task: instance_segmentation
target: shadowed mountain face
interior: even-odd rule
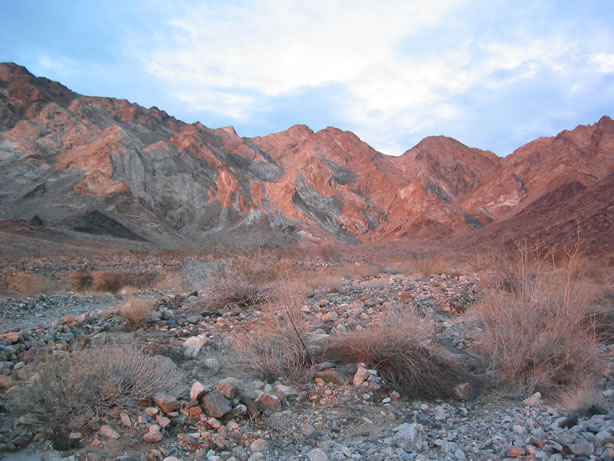
[[[403,238],[443,237],[509,219],[545,195],[567,184],[579,184],[564,192],[573,195],[592,188],[614,169],[614,122],[606,116],[593,126],[584,126],[527,144],[505,159],[445,137],[429,137],[398,158],[378,153],[352,133],[328,128],[315,133],[301,124],[265,137],[240,138],[232,128],[210,129],[199,123],[185,124],[154,107],[147,109],[120,99],[80,96],[58,83],[32,76],[25,68],[12,64],[0,64],[0,219],[40,219],[46,228],[70,233],[104,235],[116,238],[147,241],[161,247],[289,245],[304,241],[335,240],[346,244]]]

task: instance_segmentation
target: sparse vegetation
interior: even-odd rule
[[[63,429],[84,427],[94,417],[106,417],[115,413],[124,408],[136,406],[139,400],[149,398],[155,393],[167,390],[175,386],[180,378],[177,370],[162,357],[148,355],[140,345],[130,342],[128,343],[100,346],[64,355],[47,356],[43,358],[38,369],[38,377],[31,385],[22,385],[16,392],[14,400],[19,413],[29,414],[35,426],[41,427],[58,426]]]
[[[127,327],[134,329],[140,328],[149,318],[153,309],[152,305],[147,299],[130,296],[125,304],[120,307],[119,314],[122,320]]]
[[[367,330],[352,333],[334,338],[325,349],[321,359],[345,363],[366,363],[372,366],[400,392],[411,398],[433,398],[450,397],[453,387],[463,379],[463,374],[458,364],[442,349],[424,340],[432,334],[432,325],[427,319],[423,319],[416,315],[415,311],[403,312],[397,310],[382,319],[379,324]]]
[[[562,386],[576,384],[584,379],[585,372],[594,361],[598,348],[595,319],[591,314],[591,302],[595,297],[597,287],[580,276],[575,269],[575,252],[570,254],[564,266],[548,266],[552,261],[547,255],[531,257],[524,252],[510,264],[501,269],[500,277],[491,291],[473,310],[482,328],[477,336],[483,356],[487,358],[496,385],[508,388],[532,390],[549,393]]]
[[[287,269],[282,263],[272,261],[260,252],[255,252],[250,254],[235,257],[220,263],[218,271],[206,281],[203,293],[207,307],[219,308],[231,305],[236,305],[242,307],[248,307],[258,305],[275,297],[275,283]]]
[[[278,296],[270,303],[268,315],[265,320],[256,322],[241,332],[235,335],[233,346],[241,362],[246,366],[263,375],[283,378],[296,383],[305,382],[313,373],[313,360],[305,344],[304,339],[307,335],[307,327],[300,313],[300,306],[304,296],[301,287],[287,280],[280,286]]]

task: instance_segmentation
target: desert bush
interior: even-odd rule
[[[278,297],[271,303],[265,319],[252,324],[237,332],[233,339],[233,349],[237,353],[240,363],[265,376],[280,377],[295,383],[303,383],[313,375],[313,361],[304,341],[307,331],[307,327],[300,313],[301,302],[304,298],[304,291],[298,286],[287,281],[280,288]]]
[[[157,274],[153,273],[119,272],[95,272],[92,274],[93,278],[92,287],[97,292],[117,293],[124,288],[131,287],[142,289],[143,288],[151,288],[158,276]]]
[[[205,282],[205,289],[203,290],[204,302],[208,307],[219,308],[234,304],[243,307],[248,307],[260,304],[276,296],[275,291],[275,284],[287,269],[282,265],[272,262],[259,252],[235,257],[220,264],[217,272]]]
[[[574,254],[570,254],[568,260],[563,267],[547,267],[547,257],[528,258],[522,255],[514,261],[517,266],[510,265],[503,268],[506,272],[495,287],[473,310],[481,328],[476,338],[479,342],[481,351],[488,363],[496,384],[502,387],[549,393],[562,386],[575,384],[583,379],[585,371],[596,357],[598,346],[596,335],[596,317],[591,314],[591,302],[596,294],[597,286],[575,275]]]
[[[395,310],[381,320],[379,324],[366,330],[354,332],[333,338],[324,351],[321,359],[345,363],[355,363],[364,362],[375,368],[397,390],[410,398],[439,398],[452,396],[454,385],[462,382],[464,374],[458,364],[441,348],[427,342],[434,330],[431,321],[417,316],[416,311],[407,311]]]
[[[93,278],[92,274],[89,270],[85,269],[81,269],[76,271],[71,274],[71,278],[74,286],[74,289],[79,292],[88,290],[92,288]]]
[[[592,406],[599,405],[601,406],[604,402],[604,399],[600,391],[595,385],[595,380],[587,376],[585,378],[578,381],[579,382],[561,392],[558,398],[561,407],[569,411],[581,413],[587,413]]]
[[[52,277],[41,274],[19,270],[7,276],[7,291],[15,293],[20,296],[29,297],[37,296],[41,294],[51,294],[57,292],[59,289],[58,281]]]
[[[64,356],[45,356],[38,365],[38,377],[33,383],[21,385],[15,392],[14,400],[18,414],[30,414],[35,426],[45,427],[54,426],[62,428],[82,428],[94,417],[114,416],[119,410],[135,406],[141,400],[151,398],[155,393],[169,390],[178,383],[179,376],[173,364],[163,357],[148,355],[140,345],[129,343],[106,345],[75,352]]]
[[[444,256],[425,253],[426,254],[416,254],[402,262],[395,265],[388,265],[388,271],[393,270],[397,267],[401,271],[408,275],[422,277],[427,277],[436,274],[445,273],[448,269],[448,264]]]
[[[382,269],[379,265],[368,263],[356,263],[343,265],[338,272],[346,278],[364,278],[373,277],[379,275]]]
[[[120,317],[127,327],[135,329],[142,327],[145,322],[150,318],[151,313],[153,310],[153,305],[148,300],[132,296],[128,298],[125,304],[120,307],[119,312]]]

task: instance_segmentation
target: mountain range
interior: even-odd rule
[[[26,68],[12,63],[0,64],[0,220],[26,220],[33,226],[74,237],[149,242],[157,247],[172,248],[219,246],[283,246],[326,241],[348,244],[424,239],[445,239],[475,246],[487,241],[508,242],[518,238],[554,243],[571,241],[579,234],[593,253],[614,251],[614,121],[605,115],[596,123],[532,141],[503,158],[444,136],[427,137],[398,157],[381,154],[350,132],[330,127],[316,132],[301,124],[263,137],[239,137],[232,127],[212,129],[200,123],[187,124],[154,107],[148,109],[125,100],[79,95],[57,82],[32,75]]]

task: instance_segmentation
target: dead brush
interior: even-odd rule
[[[351,333],[333,338],[324,351],[320,359],[344,363],[366,363],[374,367],[396,390],[411,398],[445,398],[453,395],[453,387],[462,381],[464,374],[458,364],[442,349],[426,341],[433,333],[433,327],[428,320],[421,320],[414,311],[406,312],[397,310],[385,316],[379,324],[369,329]]]
[[[242,307],[248,307],[258,305],[274,297],[275,293],[275,282],[279,279],[286,268],[282,265],[269,261],[261,252],[235,257],[221,264],[216,273],[205,282],[205,289],[203,290],[204,304],[212,308],[222,308],[229,305],[236,305]]]
[[[29,414],[34,427],[46,429],[54,426],[64,428],[83,429],[93,417],[116,417],[119,411],[126,408],[135,407],[140,400],[147,399],[156,393],[171,390],[179,381],[180,377],[176,369],[165,359],[147,354],[141,346],[133,342],[106,345],[71,353],[64,356],[46,356],[40,359],[38,366],[38,378],[30,384],[23,384],[18,387],[12,397],[18,414]]]
[[[141,328],[150,317],[153,310],[153,305],[147,300],[143,298],[139,298],[132,296],[119,308],[119,314],[121,319],[128,328],[134,329]]]
[[[480,326],[477,337],[482,355],[486,358],[497,386],[530,392],[537,390],[545,394],[551,393],[563,386],[575,385],[583,379],[585,372],[594,362],[598,349],[598,343],[596,335],[597,319],[591,312],[591,303],[597,293],[598,287],[575,275],[574,259],[578,248],[568,253],[568,260],[563,266],[551,267],[547,254],[530,259],[522,255],[515,261],[520,266],[511,268],[512,277],[505,276],[502,280],[506,282],[497,286],[472,310]]]
[[[239,358],[239,362],[258,373],[266,376],[283,378],[295,383],[303,383],[313,376],[313,360],[304,342],[307,332],[307,326],[300,313],[300,307],[305,294],[301,286],[286,281],[279,289],[277,297],[269,303],[267,315],[264,319],[247,326],[241,331],[237,331],[233,339],[233,349]]]

